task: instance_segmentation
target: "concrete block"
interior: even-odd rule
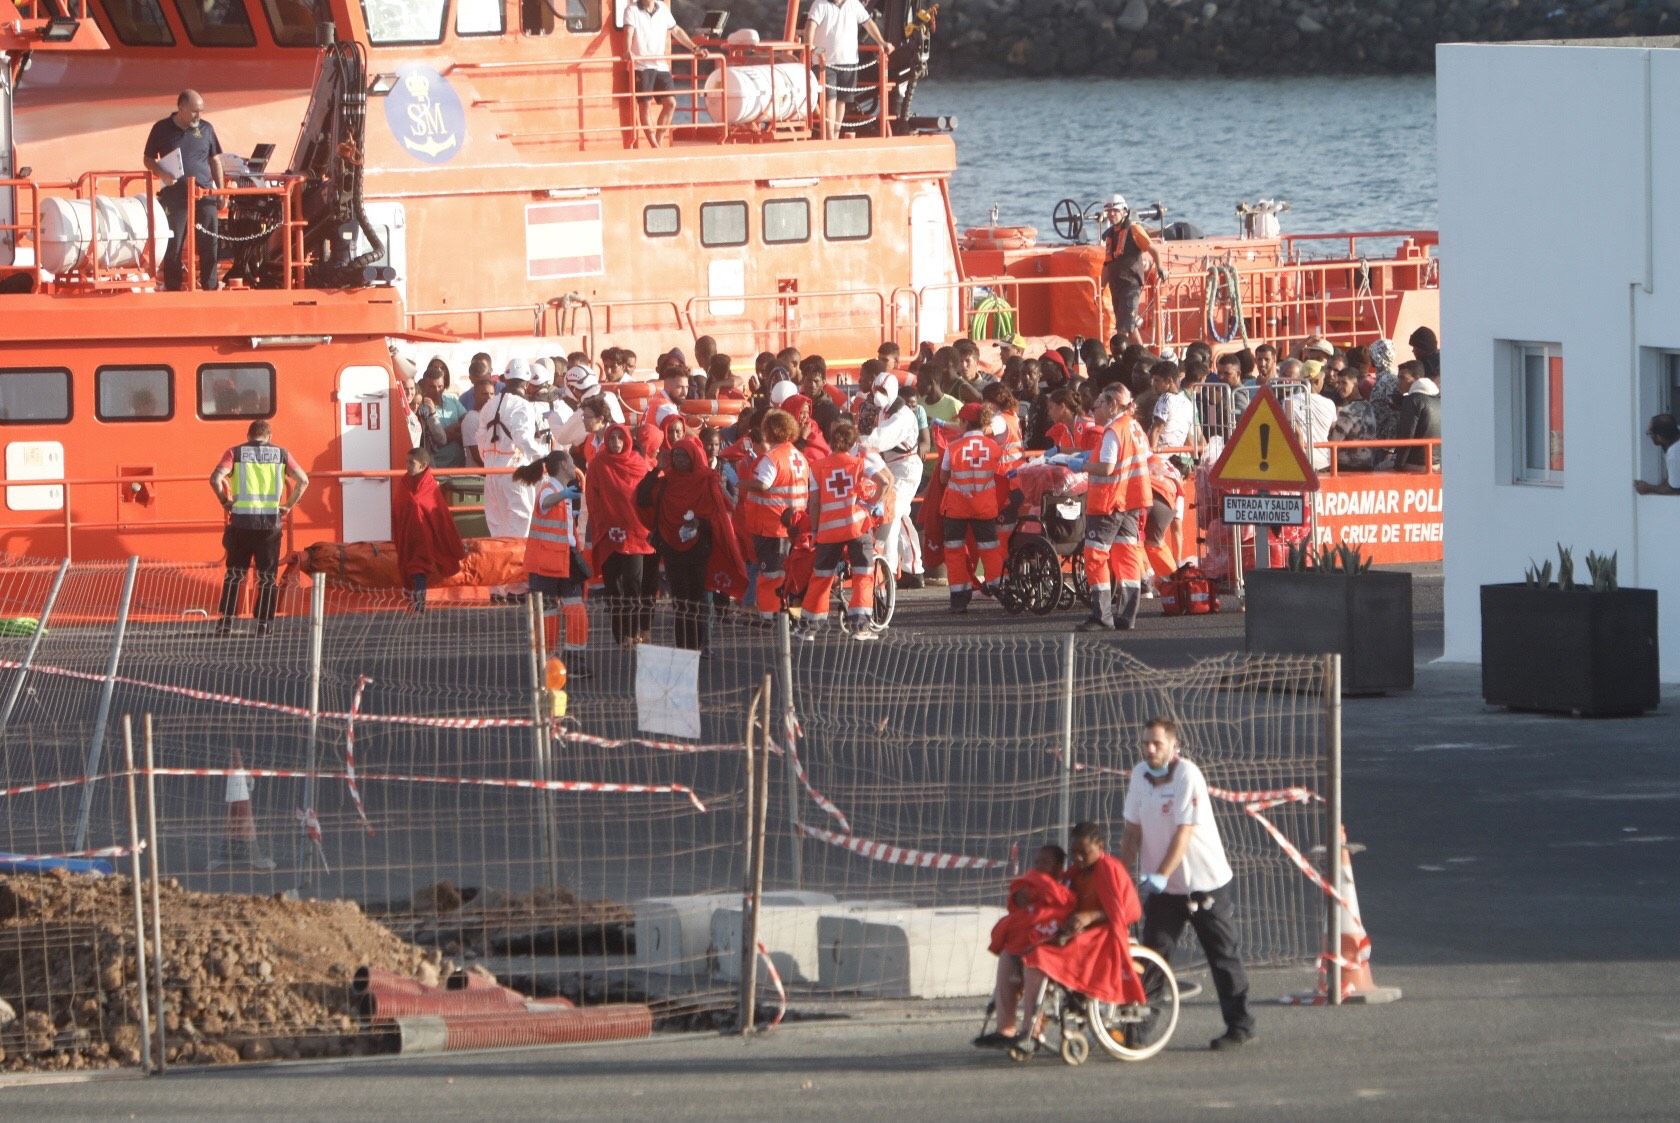
[[[989,995],[995,982],[995,960],[987,950],[991,930],[1004,911],[987,906],[825,913],[819,920],[819,985],[827,989],[896,998],[935,998]]]

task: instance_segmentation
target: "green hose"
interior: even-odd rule
[[[1246,346],[1248,341],[1245,318],[1242,307],[1238,272],[1234,266],[1227,264],[1209,266],[1207,274],[1204,301],[1207,319],[1208,336],[1218,343],[1229,343],[1240,336]],[[1221,331],[1216,322],[1215,312],[1221,297],[1222,290],[1226,293],[1231,309],[1231,322],[1226,330]]]
[[[1007,300],[997,295],[988,295],[979,301],[975,306],[969,334],[970,340],[998,339],[1007,340],[1016,336],[1016,313]]]

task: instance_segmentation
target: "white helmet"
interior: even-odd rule
[[[543,386],[552,384],[554,380],[554,370],[552,360],[545,357],[540,357],[530,362],[530,380],[534,385]]]
[[[504,380],[511,380],[530,381],[533,376],[530,364],[522,358],[515,357],[509,360],[505,368],[503,376]]]
[[[769,396],[772,405],[778,407],[784,404],[788,398],[795,396],[798,392],[798,387],[792,381],[784,379],[771,388]]]
[[[1113,193],[1108,198],[1104,206],[1104,210],[1118,210],[1125,211],[1130,209],[1124,196],[1118,193]]]
[[[877,405],[884,409],[892,404],[899,396],[899,381],[891,372],[883,372],[875,378],[873,383],[874,397]]]

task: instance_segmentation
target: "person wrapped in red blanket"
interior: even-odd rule
[[[431,470],[432,458],[428,450],[417,446],[408,453],[405,473],[392,489],[392,530],[399,568],[414,611],[425,612],[428,586],[452,577],[460,571],[465,549],[442,489]]]
[[[1022,958],[1036,945],[1055,936],[1075,906],[1075,895],[1061,879],[1067,856],[1061,847],[1049,844],[1040,848],[1030,869],[1010,882],[1006,915],[993,927],[989,949],[998,959],[993,1005],[999,1027],[994,1032],[981,1034],[971,1042],[978,1047],[1001,1047],[1010,1044],[1019,1033],[1018,1009],[1024,982]]]
[[[1077,823],[1069,836],[1073,868],[1068,879],[1076,899],[1074,909],[1055,938],[1034,947],[1024,956],[1026,1009],[1022,1044],[1041,1035],[1037,1006],[1046,976],[1069,991],[1100,1002],[1122,1004],[1146,1002],[1145,990],[1130,955],[1128,929],[1143,913],[1133,882],[1122,864],[1107,852],[1104,832],[1097,823]]]

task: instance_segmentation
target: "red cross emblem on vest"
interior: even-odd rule
[[[970,441],[961,452],[961,459],[964,465],[971,469],[979,469],[986,466],[989,459],[989,452],[981,441]]]
[[[842,468],[836,468],[831,473],[826,484],[828,491],[836,497],[844,498],[851,493],[853,481],[850,472]]]
[[[627,541],[627,532],[621,527],[614,527],[609,529],[607,536],[610,541],[616,544],[622,544]]]

